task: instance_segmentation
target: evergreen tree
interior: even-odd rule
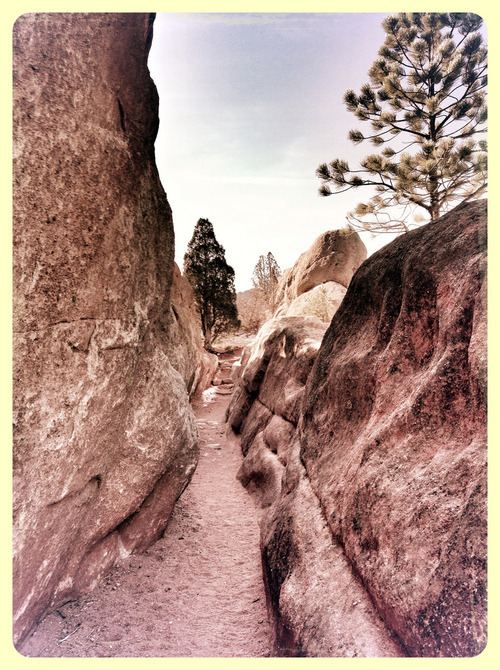
[[[252,282],[254,287],[262,291],[269,306],[274,313],[275,299],[277,283],[281,274],[280,268],[272,253],[268,252],[267,256],[261,255],[254,269],[252,277]]]
[[[481,18],[471,13],[401,13],[384,19],[385,41],[369,73],[371,84],[364,84],[358,96],[351,89],[345,93],[344,100],[348,109],[360,119],[371,123],[372,133],[365,136],[358,130],[351,130],[348,137],[356,144],[369,140],[376,146],[382,145],[397,137],[401,140],[395,148],[387,146],[381,153],[367,156],[361,163],[361,169],[352,171],[345,160],[336,159],[319,167],[316,174],[324,182],[319,194],[328,196],[335,192],[342,192],[362,186],[375,187],[376,194],[366,203],[361,203],[347,217],[352,228],[377,232],[408,231],[410,215],[416,210],[422,213],[414,220],[435,219],[460,202],[480,195],[486,190],[486,142],[478,139],[479,133],[485,133],[486,111],[485,97],[487,52],[480,32]]]
[[[238,317],[234,279],[235,274],[233,268],[227,264],[225,257],[225,250],[216,239],[212,223],[207,219],[200,218],[196,225],[184,259],[184,275],[193,287],[197,308],[200,315],[206,350],[211,350],[213,339],[220,334],[238,328],[240,324]]]

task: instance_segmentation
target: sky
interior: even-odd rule
[[[317,192],[322,182],[314,175],[319,164],[343,157],[354,165],[374,148],[370,144],[353,145],[346,136],[351,128],[364,128],[343,104],[343,95],[350,87],[358,93],[385,37],[381,24],[385,14],[186,14],[178,13],[156,15],[153,40],[148,65],[160,95],[160,125],[155,147],[158,170],[172,210],[176,242],[176,261],[182,270],[184,254],[198,218],[207,218],[212,222],[217,239],[225,248],[227,262],[235,268],[237,292],[251,288],[251,275],[260,255],[272,252],[282,270],[291,266],[322,232],[346,226],[346,213],[370,195],[363,189],[321,198]],[[395,237],[384,233],[374,238],[368,233],[361,234],[370,254]]]

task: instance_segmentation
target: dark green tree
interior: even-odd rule
[[[271,310],[274,311],[275,307],[276,288],[281,272],[279,265],[271,252],[268,252],[267,256],[261,255],[254,269],[252,277],[252,281],[254,288],[259,289],[263,294]]]
[[[211,350],[214,338],[218,335],[238,328],[240,324],[238,317],[234,279],[235,274],[233,268],[227,264],[225,257],[225,250],[216,239],[212,223],[207,219],[200,218],[196,225],[184,259],[184,275],[193,287],[197,308],[200,315],[205,348]]]
[[[486,50],[479,29],[483,21],[478,15],[467,13],[402,13],[386,18],[382,24],[387,36],[369,73],[371,84],[364,84],[359,95],[350,89],[343,96],[347,107],[358,119],[371,123],[371,133],[366,135],[358,130],[351,130],[348,137],[356,144],[369,140],[376,146],[394,144],[361,160],[361,169],[351,170],[346,160],[336,159],[319,167],[316,174],[324,182],[319,193],[325,196],[363,186],[375,187],[375,194],[368,202],[360,204],[346,216],[352,228],[377,232],[402,232],[408,230],[410,217],[417,211],[416,220],[434,220],[464,200],[479,196],[486,191],[486,142],[479,139],[480,133],[486,132]]]

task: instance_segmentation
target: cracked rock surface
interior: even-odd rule
[[[259,510],[235,477],[242,458],[238,439],[226,427],[223,416],[229,399],[217,391],[230,386],[228,382],[221,384],[222,379],[193,402],[200,434],[200,460],[191,482],[177,503],[164,536],[143,553],[123,558],[92,592],[49,613],[22,645],[21,652],[30,657],[265,657],[271,655],[271,627],[268,615],[259,546]],[[224,354],[220,366],[221,378],[226,365],[230,370],[233,355]]]
[[[171,212],[154,163],[154,143],[158,122],[158,98],[146,65],[154,18],[148,14],[43,14],[23,14],[14,25],[14,560],[14,639],[19,642],[46,611],[93,587],[119,558],[145,548],[162,533],[174,504],[194,471],[198,455],[197,431],[184,380],[169,360],[170,289],[173,273],[173,232]]]

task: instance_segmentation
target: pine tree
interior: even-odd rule
[[[410,215],[417,211],[416,221],[428,219],[434,220],[462,201],[481,195],[486,189],[486,142],[478,139],[479,133],[486,133],[486,50],[479,30],[483,19],[471,13],[402,13],[386,18],[382,24],[387,36],[377,59],[369,71],[371,83],[363,85],[358,96],[351,89],[345,93],[344,100],[348,109],[359,119],[371,123],[372,133],[366,136],[358,130],[351,130],[348,137],[356,144],[369,140],[377,147],[397,138],[401,140],[395,148],[387,146],[380,154],[371,154],[361,161],[361,169],[352,171],[345,160],[336,159],[319,167],[315,174],[324,181],[319,193],[325,196],[363,186],[375,187],[376,194],[366,203],[361,203],[346,216],[352,228],[377,232],[403,232],[411,226]]]
[[[197,308],[200,315],[206,350],[211,350],[214,338],[219,334],[238,328],[240,324],[238,317],[234,279],[235,274],[233,268],[227,264],[225,257],[225,250],[216,239],[212,223],[207,219],[200,218],[196,225],[184,259],[184,275],[193,287]]]
[[[254,269],[252,277],[252,281],[254,288],[261,290],[272,312],[274,312],[276,291],[277,285],[281,272],[279,265],[271,252],[268,252],[267,256],[261,255]]]

